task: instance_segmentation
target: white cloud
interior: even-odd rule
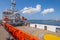
[[[47,14],[53,12],[54,12],[54,8],[48,8],[50,9],[45,9],[40,13],[44,14]]]
[[[39,5],[36,5],[36,8],[30,7],[25,7],[20,11],[23,13],[27,13],[32,14],[33,13],[37,13],[41,11],[41,5],[37,4]]]

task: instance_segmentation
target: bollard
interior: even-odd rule
[[[44,26],[44,30],[47,30],[47,26]]]
[[[35,28],[37,28],[37,25],[35,23]]]

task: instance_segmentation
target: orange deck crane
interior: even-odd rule
[[[14,39],[19,40],[40,40],[34,36],[31,35],[23,31],[18,29],[11,25],[7,23],[5,23],[3,22],[2,24],[6,29],[14,38]]]

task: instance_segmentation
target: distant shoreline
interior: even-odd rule
[[[42,21],[53,21],[60,22],[60,20],[39,20]],[[31,21],[31,20],[30,19],[30,21]]]
[[[47,20],[28,20],[26,21],[34,24],[44,24],[49,25],[60,26],[60,22],[59,21]]]

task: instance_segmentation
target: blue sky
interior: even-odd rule
[[[41,7],[39,12],[38,10],[35,14],[33,10],[33,13],[23,13],[24,11],[20,13],[20,14],[30,20],[35,20],[33,19],[38,20],[46,20],[50,19],[51,20],[56,19],[60,19],[60,0],[15,0],[16,2],[16,7],[15,8],[19,10],[24,10],[25,7],[27,7],[27,9],[31,8],[31,9],[36,8],[37,5],[40,5]],[[5,11],[5,9],[10,7],[11,3],[10,5],[10,0],[0,0],[0,19],[2,19],[2,13],[4,9]],[[49,9],[52,8],[55,10],[52,12],[51,11],[46,13],[47,14],[43,13],[41,13],[45,10]],[[28,11],[32,12],[30,10]],[[36,10],[35,9],[35,11],[36,11]],[[27,11],[26,10],[26,12],[27,12]],[[44,16],[43,17],[43,15],[44,15]]]

